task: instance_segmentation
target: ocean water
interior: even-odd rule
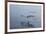
[[[10,29],[14,29],[27,28],[40,28],[41,26],[41,6],[29,5],[18,5],[10,4],[9,8],[10,7],[9,13],[10,11]]]

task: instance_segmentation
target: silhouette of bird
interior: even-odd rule
[[[32,15],[28,15],[27,18],[31,17],[35,17]]]
[[[30,15],[26,16],[22,15],[20,16],[28,18],[30,17],[34,17],[34,15]]]

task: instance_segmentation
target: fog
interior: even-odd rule
[[[10,4],[9,8],[10,6],[10,11],[9,9],[10,13],[10,27],[11,29],[20,28],[29,28],[27,27],[28,25],[28,21],[29,23],[30,24],[31,24],[35,27],[33,28],[37,28],[41,27],[41,14],[40,16],[41,12],[41,6],[29,5],[16,5]],[[30,17],[28,18],[26,17],[31,15],[35,16],[34,17]],[[22,24],[20,23],[23,22]],[[25,25],[26,23],[26,27]],[[32,28],[31,26],[30,28]],[[24,24],[23,25],[23,23],[24,23]]]

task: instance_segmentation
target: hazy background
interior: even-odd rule
[[[15,29],[15,27],[22,27],[21,24],[21,22],[26,22],[25,25],[29,20],[30,24],[31,24],[35,27],[37,28],[41,26],[41,19],[40,21],[41,17],[40,19],[41,15],[40,14],[41,10],[41,6],[28,5],[16,5],[10,4],[10,27],[11,29]],[[36,17],[32,17],[27,19],[26,16],[29,16],[27,15],[32,15]],[[22,17],[23,14],[25,17]]]

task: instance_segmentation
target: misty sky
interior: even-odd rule
[[[29,20],[30,24],[33,24],[37,28],[37,27],[40,27],[40,25],[41,23],[40,23],[41,21],[40,21],[41,18],[40,17],[41,17],[40,12],[41,12],[41,6],[34,6],[34,5],[13,5],[13,4],[10,4],[10,10],[9,11],[10,11],[10,27],[13,28],[16,26],[18,27],[21,26],[20,22],[28,22]],[[28,18],[27,20],[26,16],[28,16],[28,15],[33,15],[34,17]],[[24,15],[23,17],[21,15]],[[24,17],[25,16],[25,17]]]

